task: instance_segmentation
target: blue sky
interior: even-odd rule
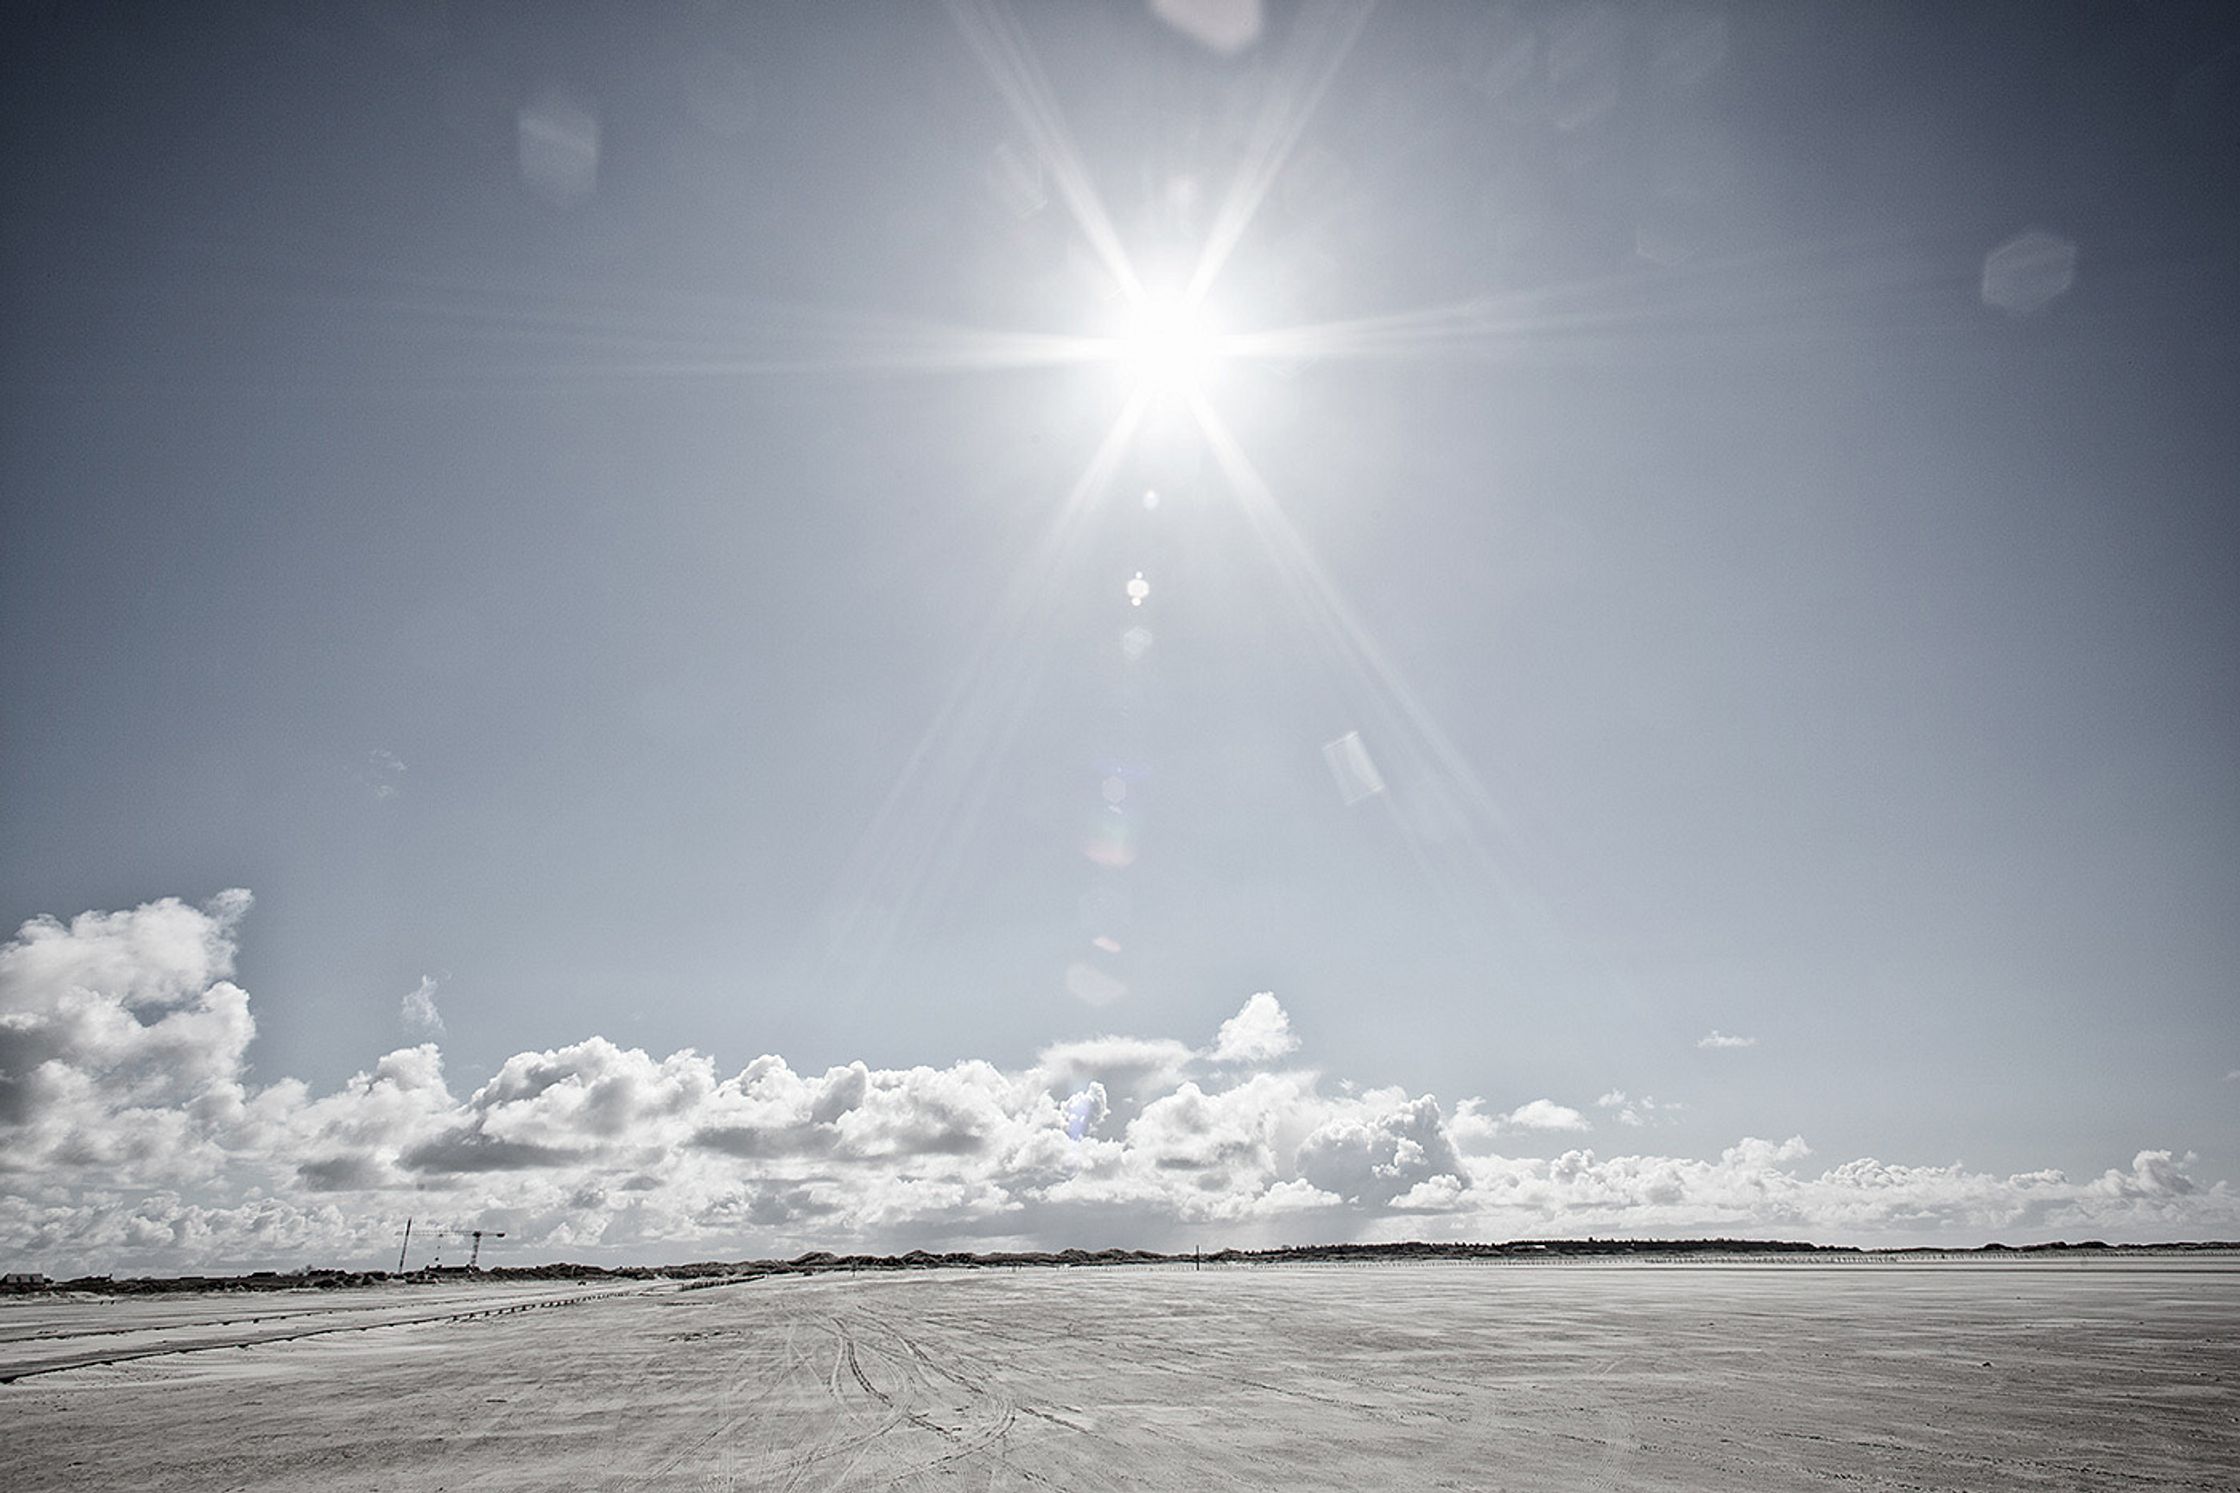
[[[191,15],[77,6],[8,23],[0,584],[0,919],[6,1250],[43,1259],[166,1263],[363,1252],[408,1212],[512,1224],[523,1249],[640,1255],[1013,1237],[1060,1244],[1710,1229],[1883,1240],[2231,1234],[2240,1168],[2240,809],[2235,803],[2240,328],[2234,24],[2213,7],[1161,5],[537,7],[390,3]],[[1129,340],[1143,303],[1190,305],[1187,388]]]

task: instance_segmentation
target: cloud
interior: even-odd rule
[[[1073,1092],[1092,1082],[1101,1083],[1115,1106],[1133,1107],[1172,1090],[1191,1067],[1196,1054],[1179,1040],[1105,1036],[1055,1044],[1038,1054],[1037,1069],[1052,1089]]]
[[[789,1254],[808,1248],[1244,1244],[1365,1238],[1726,1233],[1901,1243],[2056,1237],[2226,1236],[2240,1226],[2240,1198],[2180,1149],[2151,1149],[2079,1181],[2050,1170],[2001,1175],[1860,1158],[1819,1167],[1802,1139],[1743,1138],[1711,1159],[1566,1150],[1552,1158],[1502,1155],[1505,1138],[1584,1131],[1585,1114],[1547,1098],[1511,1105],[1325,1082],[1315,1071],[1271,1067],[1299,1045],[1273,995],[1254,995],[1202,1052],[1169,1038],[1111,1035],[1055,1044],[1017,1072],[983,1060],[882,1070],[857,1061],[806,1074],[767,1054],[732,1072],[692,1049],[659,1056],[600,1037],[512,1056],[471,1093],[454,1092],[434,1040],[392,1051],[327,1093],[292,1079],[252,1083],[245,1054],[256,1031],[248,995],[231,978],[247,893],[226,893],[199,907],[168,898],[133,910],[27,923],[0,958],[0,1255],[51,1273],[383,1262],[399,1215],[432,1212],[506,1233],[512,1257],[623,1261]],[[1609,1090],[1596,1108],[1646,1124],[1674,1106]]]
[[[1512,1129],[1538,1131],[1583,1131],[1591,1128],[1590,1122],[1577,1110],[1540,1097],[1512,1110],[1505,1118],[1506,1125]]]
[[[1751,1036],[1727,1035],[1715,1029],[1698,1040],[1696,1045],[1700,1049],[1737,1049],[1751,1047],[1757,1045],[1757,1037]]]
[[[1660,1101],[1649,1095],[1631,1097],[1624,1090],[1613,1089],[1606,1092],[1595,1101],[1598,1108],[1614,1111],[1613,1118],[1623,1125],[1636,1128],[1652,1125],[1676,1123],[1676,1112],[1686,1107],[1680,1101]]]
[[[1229,1089],[1208,1091],[1194,1081],[1185,1081],[1176,1091],[1153,1102],[1127,1128],[1125,1138],[1134,1162],[1153,1173],[1193,1173],[1199,1176],[1275,1180],[1288,1150],[1295,1150],[1313,1123],[1304,1117],[1312,1081],[1304,1076],[1261,1073]]]
[[[1500,1137],[1521,1132],[1585,1131],[1593,1127],[1580,1111],[1545,1098],[1534,1099],[1505,1112],[1491,1110],[1485,1100],[1473,1097],[1461,1100],[1447,1124],[1448,1132],[1462,1149],[1472,1153],[1493,1150]]]
[[[390,751],[377,748],[368,752],[359,777],[378,800],[392,800],[402,796],[404,777],[408,770],[406,763]]]
[[[1488,1111],[1485,1100],[1473,1097],[1459,1101],[1447,1124],[1449,1136],[1461,1150],[1471,1153],[1492,1151],[1504,1129],[1504,1115]]]
[[[1300,1040],[1291,1032],[1287,1015],[1272,992],[1260,992],[1251,996],[1235,1016],[1222,1023],[1218,1031],[1212,1055],[1215,1062],[1230,1064],[1271,1062],[1297,1049]]]
[[[1356,1105],[1323,1121],[1297,1149],[1297,1167],[1302,1180],[1349,1202],[1388,1204],[1442,1178],[1457,1183],[1464,1168],[1444,1127],[1439,1106],[1430,1096],[1411,1098],[1396,1090],[1366,1096]]]
[[[235,928],[251,906],[248,892],[226,891],[199,909],[171,897],[122,913],[86,912],[67,925],[48,917],[29,921],[0,953],[0,1177],[96,1177],[127,1185],[152,1177],[201,1177],[222,1166],[226,1128],[241,1119],[246,1092],[240,1081],[254,1027],[246,993],[232,982]]]
[[[406,993],[400,1002],[400,1020],[408,1032],[418,1035],[441,1035],[446,1029],[435,999],[438,983],[433,977],[423,975],[415,989]]]
[[[53,1008],[75,992],[99,991],[132,1011],[190,1001],[211,984],[233,974],[236,928],[254,901],[247,890],[226,890],[199,909],[176,898],[164,898],[128,912],[86,912],[67,925],[47,916],[26,922],[0,954],[0,1013],[21,1013]]]

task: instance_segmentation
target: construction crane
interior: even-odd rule
[[[479,1268],[479,1249],[484,1238],[501,1239],[505,1237],[505,1231],[476,1229],[460,1229],[454,1228],[441,1231],[456,1237],[467,1238],[472,1241],[468,1270],[472,1271]]]

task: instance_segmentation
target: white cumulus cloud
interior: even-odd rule
[[[1260,992],[1251,996],[1235,1016],[1222,1023],[1218,1031],[1212,1055],[1216,1062],[1227,1064],[1246,1064],[1271,1062],[1297,1049],[1300,1041],[1291,1031],[1287,1015],[1272,992]]]
[[[1696,1044],[1699,1049],[1737,1049],[1755,1046],[1757,1042],[1757,1037],[1725,1034],[1716,1029],[1699,1039]]]
[[[227,893],[198,908],[170,898],[127,911],[31,921],[0,952],[0,1256],[49,1273],[383,1263],[402,1215],[432,1213],[506,1232],[512,1257],[624,1261],[790,1254],[811,1248],[1248,1244],[1365,1238],[1724,1233],[1903,1243],[1980,1242],[1987,1238],[2228,1236],[2240,1226],[2240,1198],[2182,1149],[2152,1148],[2081,1180],[2050,1169],[2003,1175],[1860,1158],[1817,1166],[1805,1141],[1744,1138],[1711,1159],[1569,1150],[1553,1158],[1502,1155],[1505,1138],[1583,1131],[1584,1114],[1547,1098],[1507,1106],[1325,1081],[1316,1071],[1272,1066],[1299,1045],[1273,996],[1253,996],[1204,1052],[1168,1038],[1115,1035],[1054,1044],[1022,1071],[971,1058],[942,1067],[875,1068],[859,1061],[803,1073],[771,1053],[733,1070],[690,1048],[661,1056],[598,1037],[512,1056],[471,1092],[454,1089],[433,1039],[384,1054],[332,1091],[250,1077],[245,1053],[256,1031],[248,994],[231,979],[247,893]],[[1621,1121],[1671,1108],[1611,1090],[1596,1103]]]
[[[1502,1136],[1526,1132],[1542,1133],[1591,1130],[1591,1122],[1578,1110],[1546,1098],[1534,1099],[1506,1111],[1491,1108],[1486,1100],[1474,1097],[1459,1101],[1446,1127],[1460,1149],[1473,1153],[1494,1150]]]
[[[1586,1131],[1592,1126],[1580,1111],[1540,1097],[1516,1108],[1505,1116],[1505,1124],[1512,1129],[1538,1131]]]

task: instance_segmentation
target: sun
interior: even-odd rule
[[[1118,354],[1122,369],[1138,392],[1157,398],[1180,398],[1202,393],[1222,360],[1222,337],[1202,306],[1175,295],[1147,295],[1134,305],[1127,326],[1118,340]]]

